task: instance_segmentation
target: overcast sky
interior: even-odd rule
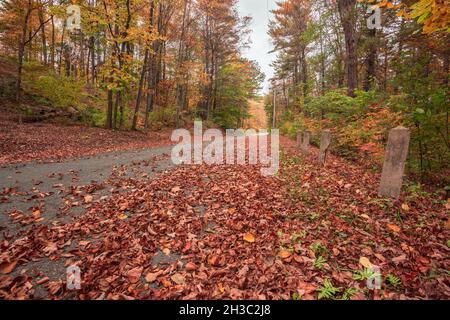
[[[275,58],[275,54],[269,54],[268,52],[272,50],[270,39],[267,33],[268,29],[269,11],[276,7],[275,0],[239,0],[238,9],[241,16],[251,16],[253,19],[251,26],[252,33],[251,38],[252,42],[251,47],[244,52],[244,56],[252,60],[256,60],[259,64],[262,70],[266,76],[264,88],[264,92],[268,92],[268,81],[273,75],[273,71],[270,65]]]

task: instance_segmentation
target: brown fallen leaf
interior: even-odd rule
[[[84,198],[85,203],[91,203],[93,200],[93,196],[89,195],[86,195]]]
[[[176,284],[181,285],[185,283],[185,277],[179,273],[177,273],[171,276],[172,282],[173,280]]]
[[[155,281],[156,281],[157,278],[163,273],[162,271],[158,271],[158,272],[151,273],[147,273],[146,277],[145,275],[145,280],[149,283],[151,283]]]
[[[407,257],[404,253],[403,255],[401,255],[392,259],[393,262],[397,264],[401,263],[405,261],[406,261]]]
[[[13,261],[11,262],[4,262],[1,264],[0,265],[0,272],[3,274],[8,274],[12,272],[15,268],[18,262],[19,261]]]
[[[406,212],[408,212],[410,209],[408,204],[407,203],[403,203],[401,206],[402,210]]]
[[[127,272],[127,276],[129,281],[132,283],[134,283],[138,282],[142,274],[143,268],[144,267],[135,267]]]

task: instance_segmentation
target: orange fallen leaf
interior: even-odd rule
[[[279,254],[282,259],[286,259],[290,257],[291,256],[291,252],[287,250],[283,249],[284,250],[281,250]]]
[[[35,209],[32,213],[33,217],[36,218],[40,218],[41,214],[41,212],[38,208],[36,211]]]
[[[3,274],[8,274],[12,272],[15,268],[18,262],[19,261],[13,261],[11,262],[4,262],[1,264],[0,265],[0,272]]]
[[[246,242],[253,243],[255,242],[255,238],[253,234],[249,233],[248,233],[244,235],[243,238]]]
[[[359,262],[360,264],[366,268],[368,268],[372,267],[372,263],[370,261],[367,257],[360,257]]]
[[[389,224],[387,225],[389,229],[395,233],[399,233],[401,230],[401,228],[394,224]]]
[[[410,209],[407,203],[403,203],[401,207],[403,211],[408,212]]]
[[[187,263],[185,267],[186,271],[193,271],[197,269],[197,266],[192,262],[188,262],[190,263]]]

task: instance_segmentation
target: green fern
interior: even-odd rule
[[[294,292],[292,296],[292,300],[297,301],[298,301],[302,300],[302,296],[297,292]]]
[[[314,267],[318,269],[322,270],[324,265],[327,261],[326,259],[321,256],[319,256],[315,259],[314,263]]]
[[[401,279],[392,274],[388,274],[386,278],[389,283],[395,287],[398,287],[402,285],[402,283]]]
[[[351,288],[346,289],[341,298],[341,300],[350,300],[359,290],[355,288],[351,287]]]
[[[358,281],[362,281],[370,279],[374,276],[374,272],[371,270],[367,268],[363,269],[365,270],[360,270],[353,274],[353,279]]]
[[[319,293],[318,298],[321,299],[334,299],[336,294],[340,292],[341,289],[333,286],[333,285],[329,279],[325,279],[322,287],[317,290]]]

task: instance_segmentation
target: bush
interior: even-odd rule
[[[159,108],[155,110],[149,114],[149,122],[150,126],[154,129],[158,129],[159,130],[165,127],[172,127],[176,125],[176,107],[172,106],[172,107],[163,108]]]
[[[37,66],[30,62],[26,64],[23,82],[23,88],[26,93],[32,96],[37,102],[57,108],[62,109],[72,108],[79,109],[85,106],[82,100],[85,96],[83,84],[72,78],[57,75],[51,70],[49,70],[41,66]]]

